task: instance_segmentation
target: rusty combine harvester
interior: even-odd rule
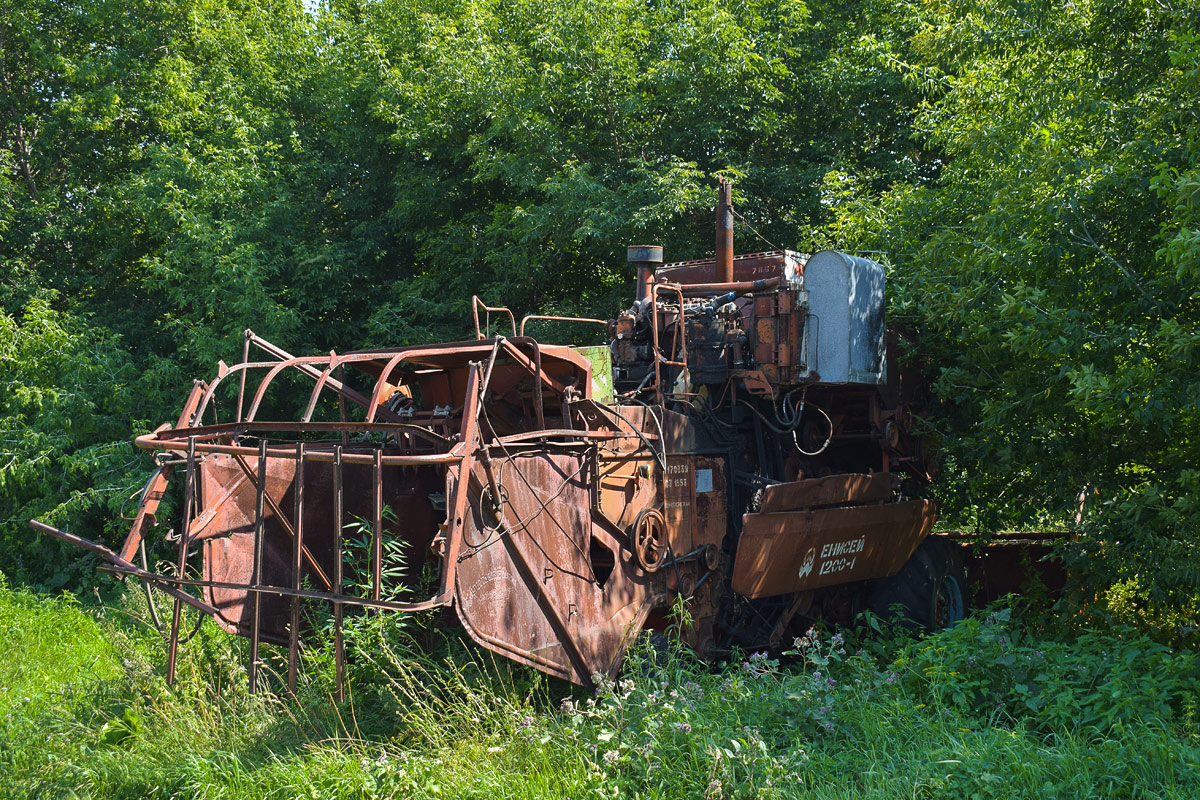
[[[120,553],[36,522],[35,527],[99,553],[110,571],[140,579],[174,597],[168,669],[173,678],[183,604],[197,608],[226,630],[251,638],[250,683],[257,681],[260,641],[289,647],[289,681],[294,686],[301,638],[310,634],[302,606],[326,605],[332,615],[340,692],[343,675],[342,621],[346,607],[411,613],[449,608],[479,646],[579,685],[616,672],[637,632],[665,626],[672,603],[684,597],[689,622],[681,637],[702,657],[779,644],[796,617],[848,618],[861,608],[901,602],[923,626],[942,626],[963,614],[966,582],[956,547],[929,533],[937,515],[933,501],[904,498],[932,476],[914,427],[916,391],[895,362],[896,339],[884,327],[884,269],[870,260],[829,250],[811,256],[785,251],[733,256],[731,190],[721,182],[715,259],[663,265],[659,246],[628,248],[638,276],[636,302],[613,321],[531,317],[518,324],[509,310],[476,304],[474,341],[296,357],[247,331],[242,361],[194,384],[178,421],[136,439],[158,459]],[[582,348],[538,341],[523,332],[530,319],[596,324],[611,344]],[[147,543],[168,534],[174,568],[153,570],[143,557]],[[174,491],[173,522],[158,517],[167,491]],[[492,314],[504,320],[511,335],[488,336]],[[290,404],[303,410],[284,422],[269,415]]]

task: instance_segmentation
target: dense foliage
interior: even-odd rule
[[[1010,3],[986,1],[966,4],[914,3],[920,25],[902,42],[880,38],[876,51],[925,94],[913,127],[947,159],[936,184],[894,186],[879,196],[857,196],[844,203],[835,229],[852,241],[886,250],[902,280],[893,281],[895,309],[922,327],[921,347],[937,368],[935,388],[944,408],[937,425],[957,470],[951,490],[958,508],[975,516],[981,528],[1066,516],[1071,505],[1083,502],[1084,538],[1072,557],[1103,562],[1101,572],[1135,582],[1151,601],[1193,602],[1200,579],[1196,534],[1200,524],[1200,439],[1200,246],[1197,236],[1200,58],[1196,8],[1146,2]]]
[[[1140,0],[1013,0],[568,2],[564,0],[335,0],[309,11],[293,0],[4,0],[0,18],[0,570],[40,586],[70,583],[63,555],[22,527],[31,515],[111,537],[121,502],[138,488],[144,461],[125,443],[134,433],[172,417],[191,378],[236,355],[247,326],[299,353],[463,336],[472,292],[515,309],[610,314],[630,293],[621,248],[634,241],[661,241],[671,257],[699,257],[711,248],[710,209],[716,175],[735,177],[741,249],[841,247],[872,252],[889,266],[894,318],[915,330],[941,405],[930,419],[944,450],[943,494],[956,521],[983,529],[1072,522],[1081,496],[1087,499],[1074,557],[1104,577],[1092,587],[1119,586],[1127,607],[1193,604],[1200,578],[1194,540],[1200,521],[1200,105],[1200,15],[1194,4]]]

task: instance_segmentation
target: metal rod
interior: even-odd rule
[[[148,572],[127,561],[111,550],[103,545],[58,529],[35,520],[29,520],[29,524],[33,529],[94,553],[109,561],[114,566],[100,565],[98,569],[122,575],[129,575],[152,582],[163,592],[207,614],[214,615],[218,613],[217,609],[169,584],[177,582],[168,576],[163,576]]]
[[[498,513],[502,507],[502,499],[500,487],[494,473],[488,448],[487,446],[481,446],[478,450],[478,458],[483,468],[488,485],[488,489],[490,496],[490,500],[493,510]]]
[[[656,404],[662,404],[661,369],[660,364],[661,358],[659,340],[657,300],[657,286],[652,286],[650,293],[650,308],[649,312],[652,334],[652,341],[653,347],[652,352],[654,363],[654,388]]]
[[[333,533],[334,547],[334,594],[342,596],[343,572],[343,559],[342,548],[343,482],[342,447],[337,445],[334,449],[334,529]],[[335,677],[337,701],[340,703],[345,701],[345,673],[343,627],[343,603],[334,600]]]
[[[131,576],[153,584],[159,589],[204,613],[214,616],[220,613],[219,609],[179,590],[175,586],[192,586],[242,590],[248,593],[259,592],[281,596],[298,596],[302,598],[402,612],[420,612],[448,605],[452,597],[448,594],[440,594],[429,600],[415,603],[405,603],[386,601],[373,602],[369,599],[309,590],[296,590],[285,587],[252,585],[236,582],[180,578],[149,572],[125,560],[105,546],[31,519],[29,525],[38,531],[99,555],[109,561],[111,565],[100,565],[97,569],[115,574]]]
[[[655,383],[656,403],[661,404],[663,400],[662,378],[660,365],[664,363],[669,365],[682,367],[682,374],[687,375],[686,344],[682,348],[681,361],[674,361],[675,351],[680,349],[680,329],[683,323],[683,308],[684,300],[680,287],[675,284],[656,284],[651,287],[650,298],[650,309],[655,375]],[[657,297],[660,291],[674,292],[678,296],[679,302],[679,316],[673,332],[671,359],[663,358],[660,349],[660,342]]]
[[[430,453],[432,454],[384,456],[383,463],[389,465],[419,466],[456,463],[460,457],[452,453]],[[197,452],[247,456],[256,454],[256,449],[252,447],[198,443],[196,447]],[[143,449],[182,450],[184,445],[176,441],[156,441],[150,433],[135,439],[135,444]],[[373,457],[368,454],[352,454],[344,456],[345,463],[368,465],[373,464]],[[293,459],[295,450],[290,447],[279,447],[268,452],[271,458]],[[332,462],[332,456],[328,453],[319,451],[308,454],[309,461],[328,463]]]
[[[333,584],[320,566],[315,557],[307,548],[302,546],[301,550],[305,559],[309,564],[314,574],[322,583],[326,589],[333,590]],[[265,493],[265,501],[285,531],[295,540],[296,532],[281,510],[276,502],[269,493]],[[235,460],[246,476],[250,480],[253,487],[257,489],[258,483],[249,466],[239,455]]]
[[[171,576],[148,572],[133,565],[117,565],[112,566],[100,565],[98,569],[116,574],[128,575],[163,586],[178,585],[233,589],[249,593],[259,593],[285,597],[297,596],[303,599],[320,600],[383,610],[405,612],[421,612],[449,605],[450,595],[437,595],[427,601],[404,603],[381,600],[377,602],[365,597],[349,595],[336,595],[331,593],[304,589],[296,590],[289,587],[271,584],[263,585],[199,579],[177,579]],[[209,614],[220,613],[216,608],[189,597],[182,597],[183,601]]]
[[[257,587],[262,585],[263,544],[265,529],[265,505],[267,466],[267,441],[262,439],[259,446],[258,475],[254,529],[253,585]],[[261,593],[256,591],[252,593],[252,609],[249,678],[249,691],[254,694],[257,690],[258,662],[261,627]]]
[[[373,478],[374,486],[373,511],[372,552],[371,556],[372,566],[372,580],[371,599],[377,603],[381,598],[382,562],[382,498],[383,494],[382,477],[382,443],[379,449],[375,451],[375,458],[373,468]]]
[[[405,432],[421,436],[433,444],[444,446],[449,444],[449,440],[421,425],[409,423],[382,422],[374,423],[335,422],[242,421],[244,422],[191,427],[183,424],[175,428],[164,426],[148,435],[150,441],[166,441],[192,436],[200,440],[225,438],[258,432],[325,433],[349,432],[364,433],[376,432],[389,433]]]
[[[449,597],[454,593],[454,580],[458,557],[463,537],[462,529],[468,503],[468,485],[478,443],[478,432],[480,368],[478,363],[472,362],[468,370],[463,416],[462,440],[459,444],[462,453],[455,485],[453,500],[447,503],[446,538],[445,553],[441,578],[440,596]]]
[[[685,296],[719,295],[732,292],[740,294],[763,291],[777,287],[783,282],[783,278],[776,276],[776,277],[751,281],[747,281],[727,283],[711,283],[681,284],[680,288]]]
[[[185,575],[188,544],[188,530],[192,511],[195,475],[195,437],[189,437],[188,442],[183,512],[180,525],[179,536],[178,577],[182,579]],[[173,685],[176,672],[180,620],[182,608],[182,602],[177,596],[173,604],[172,621],[168,655],[167,678],[168,685]]]
[[[338,392],[338,399],[339,421],[344,425],[348,419],[348,413],[345,396]],[[349,446],[349,432],[343,428],[341,435],[342,448]],[[339,379],[344,382],[345,376],[345,366],[340,363],[337,369]],[[341,462],[341,456],[339,450],[339,470]],[[338,591],[340,594],[340,585]]]
[[[527,322],[536,320],[549,321],[587,323],[598,324],[606,327],[608,323],[604,320],[589,318],[566,316],[544,315],[527,315],[522,320],[519,327],[518,336],[525,337],[525,326]]]
[[[238,400],[236,418],[237,422],[242,420],[245,386],[248,369],[243,367],[240,373]],[[252,332],[248,328],[244,334],[244,342],[242,364],[244,365],[249,363],[249,354]]]
[[[292,552],[292,588],[298,592],[301,588],[301,578],[303,545],[304,479],[304,454],[305,444],[301,441],[297,446],[297,460],[293,484],[295,506],[293,523],[295,530]],[[289,631],[288,680],[289,693],[296,696],[299,647],[300,599],[297,594],[291,597],[291,615]]]
[[[481,340],[486,338],[485,331],[490,328],[490,313],[494,311],[506,313],[509,318],[512,326],[513,336],[517,335],[517,327],[514,315],[507,307],[490,307],[483,303],[478,297],[473,295],[472,298],[472,311],[474,320],[476,339]],[[480,329],[478,312],[481,307],[486,311],[484,329]]]

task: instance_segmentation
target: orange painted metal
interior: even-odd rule
[[[893,473],[876,473],[872,474],[845,474],[772,485],[765,488],[760,513],[768,513],[824,506],[850,504],[881,503],[890,499],[899,481],[898,476]]]
[[[534,450],[497,457],[493,462],[501,483],[509,490],[498,519],[479,506],[477,491],[473,491],[464,521],[462,558],[456,573],[455,608],[466,630],[480,645],[513,659],[577,683],[590,683],[594,674],[611,675],[651,607],[651,579],[635,563],[620,534],[591,512],[587,456],[583,453],[553,453]],[[599,574],[594,561],[598,549],[609,555],[609,575]],[[469,483],[479,488],[487,480],[481,468],[472,471]],[[451,468],[452,480],[459,481],[456,468]],[[527,484],[538,491],[523,490]]]
[[[748,598],[770,597],[844,583],[888,576],[897,573],[936,521],[936,506],[932,501],[920,500],[893,504],[745,515],[732,572],[732,590]]]

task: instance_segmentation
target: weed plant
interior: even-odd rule
[[[159,634],[134,620],[147,616],[143,598],[132,592],[118,605],[87,607],[70,597],[42,597],[0,586],[0,769],[0,796],[112,798],[417,798],[450,797],[835,798],[1200,797],[1200,748],[1195,691],[1200,682],[1197,653],[1169,648],[1129,629],[1072,629],[1049,625],[1004,606],[987,610],[936,636],[916,640],[871,620],[858,630],[807,632],[785,654],[745,653],[716,666],[697,662],[687,651],[645,639],[635,645],[622,675],[588,692],[481,653],[432,617],[362,615],[347,620],[349,695],[345,704],[334,703],[332,655],[325,646],[306,650],[304,678],[295,698],[282,692],[284,654],[267,647],[267,691],[251,696],[246,689],[246,643],[206,622],[182,653],[176,686],[165,685],[165,648]]]

